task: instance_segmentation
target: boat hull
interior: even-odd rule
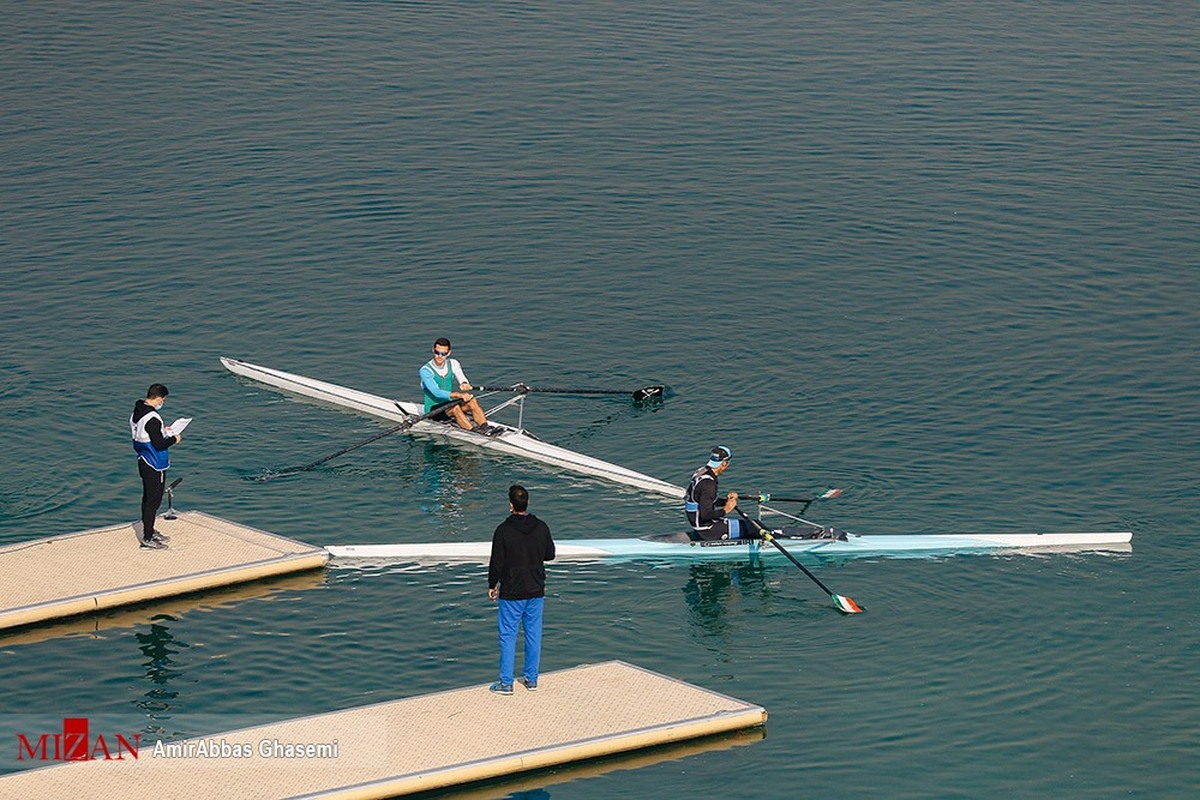
[[[500,423],[488,422],[504,431],[497,436],[489,436],[461,429],[456,426],[429,421],[420,421],[409,430],[412,435],[431,437],[513,456],[680,500],[685,492],[683,488],[627,468],[542,441],[527,431]],[[332,405],[399,424],[424,411],[423,405],[394,400],[354,389],[222,356],[221,363],[233,373],[283,391],[323,401]]]
[[[1129,551],[1132,534],[1128,532],[1085,533],[934,534],[930,535],[848,535],[845,540],[821,539],[778,539],[790,553],[809,553],[837,557],[880,556],[900,557],[977,552]],[[745,557],[752,554],[767,555],[780,554],[777,548],[762,542],[718,542],[708,543],[633,539],[556,540],[556,560],[625,558],[630,559],[725,559]],[[329,546],[325,549],[335,558],[425,562],[486,562],[490,554],[490,542],[444,542],[431,543]]]

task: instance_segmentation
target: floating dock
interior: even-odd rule
[[[513,696],[496,695],[480,685],[174,742],[141,739],[137,759],[78,761],[0,777],[0,797],[43,798],[85,797],[119,800],[218,797],[228,800],[390,798],[764,725],[767,714],[760,707],[617,660],[543,674],[534,693],[517,685]]]
[[[168,550],[141,550],[136,525],[131,523],[47,538],[0,547],[0,630],[146,601],[322,567],[330,558],[324,549],[195,511],[186,511],[174,519],[159,518],[156,529],[172,538]]]

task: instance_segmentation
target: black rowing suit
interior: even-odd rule
[[[724,515],[724,498],[720,497],[718,489],[718,479],[712,468],[706,465],[695,472],[690,480],[685,496],[684,510],[693,531],[693,537],[705,540],[740,539],[757,539],[762,537],[751,525],[740,519],[727,519]]]

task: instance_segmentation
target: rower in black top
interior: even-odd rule
[[[694,473],[686,490],[684,510],[692,529],[692,536],[703,540],[762,539],[761,530],[741,519],[725,517],[737,508],[738,495],[735,491],[728,493],[723,500],[719,499],[718,478],[727,469],[732,456],[730,449],[724,446],[716,446],[710,453],[708,462]]]

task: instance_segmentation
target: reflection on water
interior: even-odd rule
[[[480,483],[480,464],[477,455],[459,446],[430,441],[413,450],[415,457],[421,459],[420,469],[413,468],[420,476],[421,510],[429,515],[439,534],[452,536],[468,528],[464,520],[464,496],[474,493]]]
[[[287,592],[301,592],[321,587],[326,582],[326,573],[323,569],[280,576],[198,592],[193,594],[163,598],[62,619],[43,622],[13,630],[0,631],[0,646],[5,647],[34,644],[64,637],[80,636],[101,639],[118,631],[123,638],[126,634],[124,629],[147,625],[160,618],[178,620],[188,614],[234,608],[248,600],[271,600],[285,597]]]
[[[755,553],[748,562],[740,565],[720,564],[694,564],[689,567],[690,577],[683,589],[688,608],[688,619],[702,639],[715,639],[718,649],[724,651],[724,641],[727,635],[742,628],[738,620],[743,614],[760,612],[778,592],[778,582],[768,582],[768,572],[760,558]]]
[[[183,674],[183,665],[175,659],[181,649],[191,647],[188,643],[176,639],[167,624],[178,621],[172,616],[164,614],[154,616],[147,630],[135,632],[134,636],[139,648],[147,660],[143,663],[146,678],[152,686],[133,704],[149,718],[145,728],[146,733],[164,735],[168,732],[155,721],[169,720],[179,693],[169,687],[169,683]]]
[[[672,762],[747,746],[762,741],[766,736],[766,728],[761,726],[586,760],[568,763],[545,769],[420,794],[421,798],[445,800],[545,800],[553,796],[549,789],[574,782],[602,778],[616,772],[641,770]]]

